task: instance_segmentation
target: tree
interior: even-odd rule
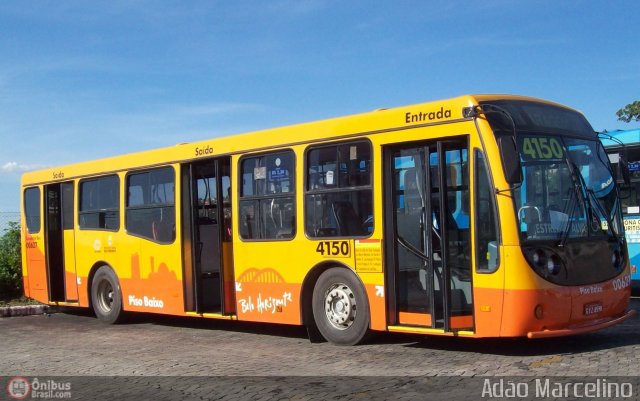
[[[636,121],[640,121],[640,101],[636,101],[627,105],[623,108],[617,111],[616,113],[618,120],[623,121],[628,123],[634,120]]]
[[[21,245],[20,238],[20,228],[18,222],[10,222],[8,227],[0,238],[0,298],[10,299],[21,295],[22,291]]]

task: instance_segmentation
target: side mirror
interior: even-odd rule
[[[518,152],[514,136],[510,135],[497,137],[501,156],[503,169],[506,181],[511,185],[522,183],[522,173],[519,153]]]
[[[626,150],[624,154],[615,152],[613,153],[609,153],[608,156],[610,162],[614,170],[616,180],[620,183],[621,178],[624,185],[620,185],[621,189],[625,189],[621,187],[630,187],[630,168],[626,156]]]

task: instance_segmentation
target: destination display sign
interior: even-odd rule
[[[546,160],[560,160],[564,158],[565,154],[564,148],[558,138],[545,136],[520,136],[521,148],[521,152],[522,156],[525,161]]]

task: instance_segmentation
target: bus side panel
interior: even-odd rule
[[[300,311],[301,300],[300,298],[302,283],[308,268],[308,254],[305,250],[306,246],[302,245],[302,241],[270,241],[246,242],[240,241],[234,244],[234,266],[236,298],[236,311],[239,320],[301,325],[302,321]]]
[[[240,242],[235,245],[236,303],[238,320],[290,324],[302,324],[302,317],[300,313],[302,283],[309,267],[326,261],[315,251],[319,242],[302,239],[298,245],[290,241],[266,242]],[[371,329],[376,330],[386,330],[386,310],[384,294],[384,277],[380,260],[378,262],[377,273],[360,273],[359,277],[363,282],[368,299],[371,319]],[[335,265],[355,265],[353,252],[343,259],[335,259]],[[352,250],[354,241],[349,242]]]
[[[118,233],[114,231],[81,229],[76,229],[74,235],[75,263],[78,300],[78,304],[83,307],[89,307],[91,290],[89,279],[90,272],[93,267],[107,265],[112,268],[120,280],[120,272],[118,269],[120,265],[118,257],[120,249],[120,243],[117,241]],[[65,247],[65,252],[69,251],[69,243]]]
[[[76,229],[74,237],[75,257],[76,264],[78,300],[79,305],[87,308],[90,304],[89,300],[90,294],[89,282],[88,277],[91,269],[96,263],[101,264],[109,264],[113,269],[117,266],[112,259],[105,258],[115,253],[104,253],[103,243],[108,240],[109,236],[113,236],[116,234],[112,232]],[[65,253],[69,249],[65,246]]]
[[[504,297],[504,290],[501,288],[486,288],[475,286],[473,292],[473,298],[475,306],[475,315],[474,319],[475,325],[475,332],[477,337],[496,337],[500,336],[500,331],[502,319],[502,304]]]
[[[78,294],[77,279],[75,259],[75,234],[73,230],[63,230],[64,255],[65,279],[65,296],[67,301],[74,301],[78,300]]]
[[[182,279],[179,238],[173,244],[161,245],[145,239],[129,235],[121,228],[120,232],[91,230],[80,230],[76,232],[76,251],[79,304],[88,307],[91,289],[88,279],[92,267],[106,265],[113,269],[117,277],[121,288],[123,309],[129,311],[182,315],[184,311],[182,292]]]
[[[365,289],[367,293],[369,303],[370,315],[370,328],[373,330],[383,331],[387,328],[386,305],[384,286],[384,274],[359,274],[365,283]]]
[[[302,284],[309,268],[320,262],[314,256],[316,244],[305,239],[286,241],[239,241],[234,244],[234,266],[236,298],[236,308],[238,320],[302,325],[301,306],[301,292]]]
[[[236,289],[237,311],[238,320],[301,325],[300,306],[300,295],[301,283],[282,283],[282,276],[273,268],[248,268],[237,279]]]
[[[30,289],[27,264],[28,266],[27,249],[27,237],[25,219],[23,218],[20,224],[21,230],[21,266],[23,285],[23,292],[26,297],[31,297],[30,293]]]
[[[233,242],[223,242],[222,247],[223,269],[224,287],[223,291],[224,297],[224,314],[236,314],[235,285],[233,270]]]
[[[140,243],[140,252],[131,252],[127,261],[123,260],[119,277],[123,299],[123,310],[180,315],[184,314],[182,275],[179,244],[178,238],[172,245],[160,245],[144,239],[138,239]]]
[[[30,234],[26,233],[26,229],[23,229],[23,238],[25,238],[23,243],[26,265],[23,269],[23,275],[26,271],[24,282],[25,286],[25,294],[32,298],[44,303],[49,303],[47,280],[47,276],[45,259],[44,238],[44,234]]]
[[[21,267],[23,287],[23,293],[25,297],[31,297],[30,293],[30,289],[28,273],[26,252],[22,250],[21,255]],[[21,249],[25,250],[25,245],[26,241],[24,239],[24,232],[21,242]]]
[[[508,246],[500,246],[499,264],[498,268],[495,272],[489,273],[482,273],[474,272],[474,297],[475,319],[475,331],[477,337],[499,337],[501,334],[501,328],[510,318],[509,312],[504,310],[504,303],[506,302],[505,279],[508,270],[511,269],[508,248]]]

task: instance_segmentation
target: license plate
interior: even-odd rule
[[[585,316],[587,316],[599,313],[603,311],[603,307],[601,303],[599,302],[595,302],[593,303],[589,303],[584,305],[584,309],[583,312]]]

